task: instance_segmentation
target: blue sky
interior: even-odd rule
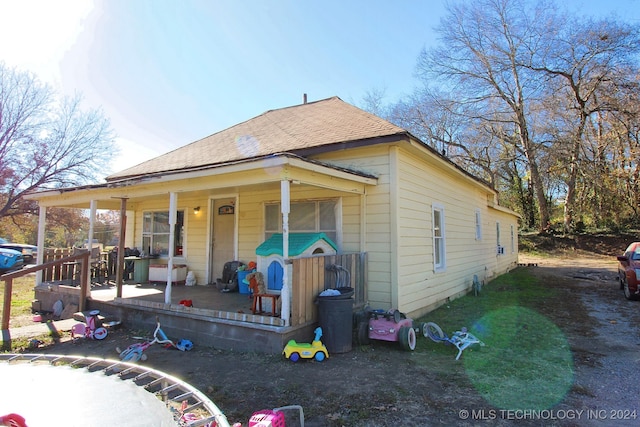
[[[101,108],[116,132],[122,155],[112,167],[113,171],[123,169],[256,116],[268,110],[301,103],[305,92],[310,101],[336,96],[359,106],[368,91],[385,90],[385,102],[394,102],[410,94],[417,83],[412,74],[421,48],[433,46],[438,42],[433,30],[445,12],[444,0],[173,0],[0,0],[0,16],[4,17],[0,31],[0,59],[8,65],[31,71],[65,95],[82,94],[84,107]],[[567,0],[561,3],[570,10],[597,17],[616,15],[630,22],[640,23],[640,0]]]

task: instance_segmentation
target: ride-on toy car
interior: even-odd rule
[[[358,313],[356,317],[356,338],[359,345],[368,345],[371,340],[380,340],[394,342],[398,342],[401,348],[412,352],[416,348],[417,334],[421,334],[426,337],[426,323],[417,323],[396,309],[386,311],[380,309],[372,310],[367,307],[363,311]]]
[[[320,339],[322,335],[322,328],[318,327],[314,330],[315,337],[312,343],[298,343],[294,340],[290,340],[285,347],[282,354],[288,359],[296,363],[301,358],[314,359],[320,362],[329,357],[328,351]]]

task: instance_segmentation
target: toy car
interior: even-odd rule
[[[393,309],[387,311],[379,309],[373,310],[367,307],[356,316],[356,336],[357,342],[361,345],[368,345],[371,340],[378,340],[394,342],[398,342],[401,348],[412,352],[416,348],[417,334],[426,335],[426,323],[416,323],[398,310]]]
[[[284,348],[283,353],[284,357],[296,363],[301,358],[314,359],[320,362],[329,357],[328,351],[320,339],[322,335],[322,329],[319,327],[314,330],[315,337],[312,343],[298,343],[294,340],[290,340]]]

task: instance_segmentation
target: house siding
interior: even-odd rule
[[[426,155],[408,144],[401,142],[346,150],[319,155],[314,159],[340,166],[353,168],[377,176],[377,185],[368,186],[364,195],[348,193],[306,185],[291,185],[291,201],[332,198],[340,200],[339,252],[368,252],[368,303],[375,308],[396,308],[413,316],[422,315],[449,299],[462,295],[470,290],[474,274],[485,281],[512,268],[517,263],[517,218],[510,213],[492,206],[494,195],[490,190],[454,169],[443,166],[442,161],[430,155]],[[174,263],[186,263],[195,274],[199,284],[206,284],[208,275],[208,237],[211,229],[209,208],[212,199],[229,196],[228,188],[179,193],[178,207],[185,210],[185,256],[175,258]],[[244,262],[255,261],[255,248],[264,241],[264,204],[280,201],[280,185],[275,182],[254,186],[238,187],[236,212],[238,224],[237,249],[238,259]],[[435,204],[444,208],[446,267],[442,272],[434,272],[433,251],[432,210]],[[142,213],[149,210],[166,210],[169,194],[136,205],[134,244],[140,245],[142,237]],[[497,255],[496,225],[499,221],[501,230],[501,244],[505,249],[504,255]],[[480,211],[482,239],[476,240],[476,210]],[[514,243],[516,250],[512,252],[511,227],[514,227]],[[201,206],[200,214],[192,213],[195,206]]]
[[[352,249],[368,253],[368,281],[367,286],[369,305],[374,308],[381,307],[391,307],[397,295],[393,292],[392,235],[392,222],[391,195],[392,174],[390,160],[392,147],[388,145],[373,146],[328,153],[316,157],[315,159],[347,168],[352,168],[376,176],[378,181],[376,186],[369,186],[364,196],[364,203],[363,226],[365,231],[364,246],[357,248]],[[361,227],[359,223],[353,227]]]
[[[496,237],[496,221],[501,223],[502,244],[506,247],[510,240],[510,226],[517,227],[517,217],[488,207],[487,199],[494,196],[489,190],[483,191],[481,186],[471,181],[465,176],[442,167],[402,147],[398,156],[398,177],[400,190],[398,195],[399,239],[397,261],[399,266],[398,283],[398,305],[400,310],[414,316],[420,316],[446,301],[470,291],[475,274],[482,281],[504,272],[516,265],[517,253],[506,249],[504,255],[497,256]],[[434,272],[432,210],[435,204],[444,209],[446,268],[441,272]],[[479,208],[482,222],[482,239],[476,241],[475,214]]]

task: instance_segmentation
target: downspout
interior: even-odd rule
[[[172,279],[173,265],[173,258],[174,256],[173,251],[175,239],[175,227],[177,220],[177,193],[171,191],[170,195],[169,216],[169,245],[168,252],[167,275],[167,284],[165,292],[165,304],[171,304]]]
[[[283,244],[282,253],[284,266],[283,267],[283,284],[281,294],[282,301],[281,316],[285,326],[289,326],[291,298],[291,292],[288,274],[289,256],[289,227],[288,225],[290,209],[290,184],[288,180],[281,180],[281,208],[282,218]]]
[[[44,256],[44,245],[45,237],[46,214],[47,208],[40,205],[39,208],[38,238],[37,239],[37,254],[36,263],[39,265],[43,264]],[[43,274],[43,270],[38,270],[36,273],[36,284],[42,283]]]

